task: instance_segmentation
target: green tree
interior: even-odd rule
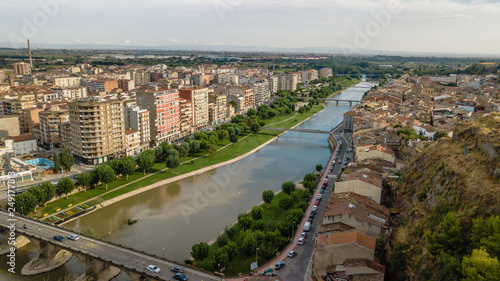
[[[268,208],[269,207],[273,200],[275,195],[273,194],[275,193],[271,190],[264,190],[262,194],[262,198],[264,202],[268,204]]]
[[[190,148],[190,152],[194,154],[199,152],[200,150],[201,145],[200,141],[196,140],[189,142]]]
[[[27,215],[34,210],[38,203],[36,196],[29,192],[25,192],[15,196],[15,207],[17,212],[23,215]]]
[[[474,220],[472,228],[471,239],[473,243],[473,248],[484,248],[491,256],[496,257],[500,257],[500,217],[496,215],[485,218],[479,218]]]
[[[431,232],[427,232],[425,236],[426,242],[427,242],[426,247],[430,253],[436,256],[442,252],[446,253],[453,256],[458,256],[464,253],[465,248],[465,244],[462,235],[462,229],[458,219],[454,217],[453,213],[449,211],[445,216],[441,222],[439,231]]]
[[[206,243],[205,242],[201,242],[201,243],[193,245],[192,248],[191,255],[193,258],[202,262],[202,266],[203,266],[203,262],[209,255],[210,246]]]
[[[241,243],[241,249],[245,255],[245,256],[249,257],[255,254],[258,243],[258,242],[254,233],[250,232],[252,233],[250,233],[244,237]]]
[[[115,173],[113,169],[108,165],[99,165],[94,171],[94,172],[97,178],[98,182],[103,182],[101,183],[105,184],[105,188],[107,191],[108,185],[108,184],[112,182],[115,178]]]
[[[251,216],[247,214],[243,214],[238,217],[238,223],[243,230],[246,230],[250,228],[253,222],[253,220]]]
[[[112,168],[114,172],[116,177],[118,177],[118,175],[122,174],[121,165],[120,160],[119,160],[115,158],[107,162],[106,165],[108,165]]]
[[[180,158],[184,158],[188,156],[189,152],[189,144],[185,143],[182,144],[187,144],[187,149],[186,146],[182,145],[179,148],[179,156]]]
[[[462,263],[462,272],[465,278],[461,279],[464,281],[488,281],[499,280],[500,274],[500,267],[498,259],[489,255],[487,251],[482,248],[480,249],[474,249],[471,256],[467,256],[463,258]]]
[[[313,183],[316,179],[316,176],[312,173],[309,173],[305,175],[303,179],[303,181],[313,181]]]
[[[208,144],[207,147],[207,153],[211,155],[217,152],[217,150],[215,146],[216,145],[210,144]]]
[[[220,269],[226,267],[228,264],[229,266],[229,258],[227,253],[225,250],[225,248],[217,248],[214,252],[213,256],[214,266],[216,266],[218,271],[220,271]]]
[[[448,137],[448,133],[447,133],[443,131],[440,131],[436,132],[433,136],[433,140],[436,141],[440,138],[443,137]]]
[[[134,159],[132,157],[128,156],[121,159],[120,160],[120,169],[123,175],[124,174],[126,176],[126,180],[128,181],[128,177],[135,172],[136,168],[136,163]]]
[[[316,171],[320,172],[323,168],[322,164],[317,164],[315,168],[316,170]]]
[[[263,216],[263,208],[259,206],[254,206],[251,211],[250,214],[252,218],[252,219],[256,221],[261,219]]]
[[[238,136],[236,134],[232,134],[229,136],[229,140],[234,144],[238,142]]]
[[[144,151],[138,156],[136,161],[139,167],[143,170],[143,171],[144,176],[146,172],[154,166],[155,158],[155,156],[154,151],[150,150],[145,150],[147,151]]]
[[[259,132],[259,131],[261,127],[259,123],[253,123],[250,125],[250,129],[254,134]]]
[[[91,176],[86,172],[82,172],[82,173],[78,175],[76,179],[77,179],[77,185],[78,185],[83,188],[86,193],[87,187],[89,187],[91,182]]]
[[[285,194],[290,195],[294,190],[295,192],[295,183],[291,181],[287,181],[282,184],[282,189]]]
[[[171,155],[166,158],[166,166],[171,169],[173,174],[173,170],[179,166],[180,164],[180,160],[178,155]]]
[[[54,161],[54,172],[58,174],[61,169],[59,157],[57,154],[57,153],[54,152],[54,156],[53,159],[54,157],[53,163]]]
[[[304,187],[308,189],[311,194],[314,190],[316,185],[314,181],[303,181],[302,183]]]
[[[224,249],[228,256],[229,267],[230,266],[231,268],[231,264],[234,259],[238,256],[238,247],[236,243],[232,241],[229,241],[227,245],[224,246]]]
[[[292,207],[294,202],[291,196],[287,195],[284,195],[279,201],[279,207],[285,210],[287,210]]]
[[[35,196],[37,203],[36,207],[35,205],[35,211],[37,206],[42,203],[46,201],[45,196],[42,189],[39,188],[39,186],[31,186],[26,192],[33,194]]]
[[[75,162],[73,156],[65,149],[63,149],[59,156],[61,165],[65,170],[69,172],[71,169]]]
[[[54,197],[56,190],[55,186],[50,182],[43,182],[43,183],[39,185],[39,189],[45,194],[43,202],[39,202],[39,204],[43,204],[44,207],[46,202],[51,200]]]
[[[59,194],[64,194],[66,195],[66,199],[68,199],[68,195],[73,191],[75,186],[74,185],[73,181],[67,177],[64,177],[60,179],[57,185],[56,190]]]

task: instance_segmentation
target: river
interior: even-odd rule
[[[204,241],[208,242],[213,238],[227,225],[234,221],[238,215],[262,201],[261,196],[263,190],[270,189],[278,192],[282,182],[290,180],[295,182],[301,180],[305,173],[312,172],[317,163],[325,165],[331,154],[327,139],[329,135],[295,132],[288,132],[275,141],[248,157],[236,162],[210,171],[156,188],[115,203],[69,223],[64,227],[80,231],[90,228],[106,240],[125,245],[142,251],[182,262],[190,256],[191,245]],[[342,121],[344,113],[350,110],[349,104],[326,103],[326,108],[302,124],[297,128],[329,130],[336,126]],[[78,275],[83,273],[83,268],[74,256],[66,265],[54,271],[34,277],[25,277],[17,273],[13,275],[6,271],[6,266],[0,267],[0,280],[56,280],[68,274]],[[344,91],[331,99],[359,100],[370,87],[365,81]],[[37,255],[35,248],[30,244],[17,251],[18,264],[23,264]],[[131,280],[127,275],[121,274],[114,280]],[[127,224],[128,219],[139,220],[133,225]],[[0,262],[5,265],[7,258],[2,255]]]

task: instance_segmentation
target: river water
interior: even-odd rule
[[[263,190],[270,189],[278,192],[282,182],[290,180],[295,182],[301,180],[305,173],[312,172],[318,162],[325,166],[331,154],[327,139],[329,135],[295,132],[288,132],[249,157],[228,165],[147,191],[98,210],[88,215],[66,224],[66,228],[82,231],[90,228],[104,239],[128,246],[138,250],[179,261],[187,260],[192,245],[203,241],[208,242],[213,238],[227,225],[234,221],[238,215],[262,201],[261,196]],[[336,126],[342,121],[344,113],[350,110],[350,105],[342,102],[338,105],[327,102],[325,109],[302,124],[297,128],[329,130]],[[64,266],[54,271],[34,277],[23,277],[18,272],[14,275],[6,271],[7,258],[4,256],[0,258],[0,280],[57,280],[69,274],[78,275],[83,273],[83,268],[74,257]],[[367,83],[363,82],[344,91],[331,99],[359,100],[370,87]],[[35,248],[30,244],[17,251],[18,264],[23,265],[37,254]],[[125,274],[121,274],[114,280],[131,280]],[[139,220],[133,225],[127,224],[128,219]]]

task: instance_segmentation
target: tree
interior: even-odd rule
[[[170,149],[165,152],[165,158],[166,158],[173,155],[179,157],[179,152],[175,149],[172,148]]]
[[[154,165],[155,160],[155,156],[154,151],[150,150],[145,150],[147,151],[144,151],[138,156],[136,161],[139,167],[143,170],[143,174],[145,175],[146,171],[147,171],[153,167]]]
[[[253,222],[253,220],[251,216],[247,214],[243,214],[238,217],[238,223],[243,230],[246,230],[250,228]]]
[[[228,256],[228,260],[230,267],[233,260],[237,257],[238,253],[238,247],[236,243],[231,241],[229,241],[228,244],[223,247]]]
[[[322,164],[317,164],[315,168],[316,170],[316,171],[320,172],[323,168]]]
[[[497,280],[500,275],[500,267],[498,259],[495,257],[490,257],[486,250],[482,249],[474,249],[471,256],[467,256],[463,258],[462,263],[462,271],[465,278],[461,279],[464,281],[482,281]]]
[[[26,215],[33,211],[38,204],[36,197],[32,193],[28,192],[23,193],[15,196],[15,207],[18,213],[23,214],[21,215]]]
[[[209,256],[209,253],[210,247],[207,243],[203,242],[201,242],[201,243],[193,245],[192,248],[191,255],[193,258],[202,262],[202,267],[203,265],[203,260]]]
[[[74,190],[74,184],[72,180],[67,177],[62,177],[64,178],[61,178],[57,185],[56,190],[59,194],[64,194],[66,195],[66,199],[68,199],[68,195]]]
[[[61,169],[60,164],[59,156],[54,151],[54,162],[53,160],[54,164],[54,171],[55,173],[59,173],[60,169]]]
[[[285,194],[290,195],[295,189],[295,183],[291,181],[287,181],[282,184],[282,189]]]
[[[303,181],[313,181],[313,183],[316,179],[316,176],[312,173],[309,173],[305,175],[303,179]]]
[[[238,142],[238,136],[236,134],[232,134],[229,136],[229,140],[233,143],[233,145]]]
[[[136,163],[134,159],[132,157],[128,156],[121,159],[120,160],[120,169],[122,173],[122,174],[126,176],[126,180],[128,181],[128,177],[135,172],[136,167]]]
[[[61,165],[66,171],[70,171],[75,162],[73,156],[65,149],[63,149],[59,156]]]
[[[260,220],[263,216],[263,208],[259,206],[254,206],[251,211],[250,214],[253,220]]]
[[[178,155],[169,155],[166,160],[166,164],[168,168],[172,169],[172,174],[173,172],[173,170],[179,166],[180,164],[180,160]]]
[[[78,175],[76,179],[77,179],[77,184],[84,189],[85,193],[87,189],[91,182],[91,176],[86,172],[82,172],[82,173]]]
[[[116,159],[112,159],[105,164],[108,165],[112,168],[115,173],[116,178],[119,174],[122,174],[120,162],[120,160]]]
[[[279,202],[279,207],[285,210],[287,210],[292,207],[294,202],[291,196],[287,195],[286,195],[282,197]]]
[[[201,145],[200,141],[196,140],[189,142],[190,148],[190,152],[194,154],[199,152],[200,150]]]
[[[500,217],[495,215],[487,218],[483,218],[481,217],[473,221],[471,239],[475,248],[484,248],[491,256],[496,257],[500,257]]]
[[[243,252],[247,257],[251,256],[256,253],[256,248],[258,244],[258,242],[253,232],[251,232],[244,237],[241,243],[241,248]]]
[[[186,146],[182,145],[180,146],[178,152],[179,150],[179,156],[180,158],[184,158],[188,156],[189,150],[189,144],[185,143],[182,144],[187,144],[187,149]]]
[[[254,133],[258,133],[261,127],[260,124],[256,123],[252,123],[250,126],[250,130]]]
[[[304,187],[308,189],[311,193],[314,191],[315,186],[315,182],[313,181],[303,181],[302,183]]]
[[[436,132],[433,136],[433,140],[436,141],[440,138],[443,137],[448,137],[448,133],[447,133],[443,131],[440,131]]]
[[[112,182],[115,178],[115,173],[113,169],[108,165],[100,165],[94,170],[93,174],[95,173],[96,178],[97,182],[101,182],[106,185],[105,186],[105,187],[107,191],[108,184]]]
[[[226,253],[225,248],[219,248],[215,250],[213,256],[214,266],[217,266],[217,270],[220,271],[221,268],[225,267],[229,264],[229,260],[227,252]]]
[[[262,198],[264,202],[268,204],[268,208],[269,207],[275,196],[273,191],[271,190],[264,190],[262,194]]]
[[[210,154],[210,155],[215,153],[216,151],[217,153],[217,150],[215,146],[216,145],[210,144],[208,144],[207,147],[207,153]]]
[[[28,192],[34,195],[36,199],[37,203],[36,207],[35,205],[35,211],[37,206],[43,202],[45,202],[45,195],[41,189],[40,190],[39,186],[32,186],[25,192]]]
[[[50,182],[45,182],[40,185],[39,184],[39,188],[45,195],[44,201],[38,203],[45,205],[46,202],[51,200],[54,197],[56,190],[55,186]]]

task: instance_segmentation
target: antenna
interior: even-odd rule
[[[31,52],[30,44],[30,40],[28,38],[27,40],[28,48],[29,56],[29,60],[31,68],[32,72],[33,70],[33,66]]]

